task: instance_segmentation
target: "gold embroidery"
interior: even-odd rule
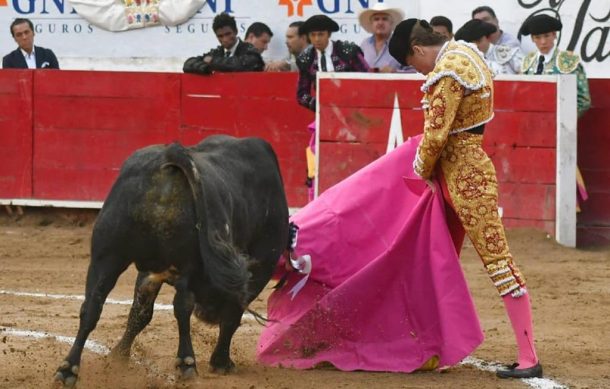
[[[557,60],[556,64],[559,71],[564,74],[569,74],[575,71],[578,66],[580,62],[580,57],[572,52],[566,51],[560,51],[557,56]]]
[[[468,133],[461,133],[449,137],[439,161],[454,208],[467,234],[471,240],[500,295],[511,293],[517,295],[522,294],[525,285],[525,281],[514,263],[510,253],[503,226],[497,210],[497,183],[495,170],[491,161],[481,148],[482,136]]]
[[[523,295],[525,283],[510,254],[503,227],[497,211],[497,181],[494,166],[482,148],[482,136],[458,130],[473,128],[490,120],[493,116],[493,91],[492,74],[478,53],[468,46],[450,41],[422,89],[425,93],[423,100],[424,118],[424,135],[418,148],[414,164],[414,171],[423,178],[430,178],[438,162],[442,170],[453,206],[458,216],[499,293],[503,295],[510,293],[514,296]]]
[[[531,69],[531,73],[532,73],[536,70],[531,67],[533,67],[536,62],[537,56],[537,52],[531,52],[526,55],[522,63],[521,73],[525,74],[529,74]]]

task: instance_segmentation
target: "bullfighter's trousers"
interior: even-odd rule
[[[459,253],[465,231],[479,255],[491,279],[501,296],[509,294],[516,297],[526,294],[525,282],[510,253],[503,225],[498,212],[498,187],[495,169],[489,157],[482,148],[482,135],[462,132],[454,135],[450,135],[437,164],[437,169],[446,202],[449,206],[447,218],[454,242]]]

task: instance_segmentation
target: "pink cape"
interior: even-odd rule
[[[303,369],[311,368],[322,362],[329,362],[339,369],[349,371],[356,370],[410,372],[420,367],[433,356],[439,356],[441,366],[453,365],[471,353],[484,340],[478,319],[445,219],[444,203],[440,187],[433,193],[421,179],[413,174],[412,163],[419,141],[419,137],[409,139],[405,144],[369,165],[327,191],[292,217],[299,229],[295,254],[311,256],[312,268],[309,279],[293,300],[290,291],[303,275],[291,272],[285,285],[271,294],[268,303],[268,316],[271,321],[262,332],[257,351],[259,361],[265,364]]]

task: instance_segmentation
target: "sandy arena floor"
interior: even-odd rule
[[[82,295],[89,258],[89,245],[94,212],[44,212],[27,208],[23,217],[9,216],[2,210],[0,217],[0,388],[51,388],[54,372],[71,346],[54,337],[41,338],[23,337],[25,331],[72,337],[76,334],[81,301],[39,296],[33,294]],[[172,310],[156,311],[152,322],[136,340],[129,366],[119,366],[92,351],[84,351],[79,382],[80,388],[267,388],[503,388],[553,387],[543,383],[498,380],[492,372],[484,371],[470,364],[455,366],[445,371],[408,374],[353,372],[342,372],[331,369],[300,371],[264,367],[255,361],[255,347],[261,328],[255,321],[244,319],[233,340],[232,356],[237,366],[237,372],[226,376],[207,373],[207,361],[216,339],[217,329],[195,321],[191,330],[199,365],[199,377],[188,383],[175,382],[173,365],[177,344],[177,330]],[[610,388],[610,253],[609,249],[579,250],[563,248],[538,230],[509,231],[509,242],[516,260],[527,279],[533,302],[537,347],[548,379],[571,388]],[[512,332],[501,302],[471,247],[465,246],[462,256],[462,264],[469,282],[487,339],[473,355],[476,360],[507,363],[512,362],[516,354]],[[122,334],[129,310],[129,305],[107,305],[90,339],[111,348]],[[130,300],[136,273],[131,267],[120,279],[110,297],[117,300]],[[165,285],[157,302],[170,304],[173,294],[171,287]],[[258,298],[253,307],[264,313],[267,290]],[[31,294],[16,295],[17,291]]]

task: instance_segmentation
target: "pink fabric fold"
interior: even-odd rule
[[[419,177],[414,175],[411,165],[420,137],[410,139],[397,149],[369,165],[327,191],[291,218],[299,227],[295,254],[311,256],[312,270],[308,281],[293,299],[289,291],[304,275],[289,273],[286,285],[272,293],[268,302],[268,317],[273,321],[262,331],[258,347],[258,359],[264,364],[302,369],[313,367],[322,362],[330,362],[340,370],[357,370],[410,372],[418,368],[434,355],[439,357],[441,366],[453,365],[471,353],[484,339],[445,219],[445,210],[440,186],[433,193]]]

